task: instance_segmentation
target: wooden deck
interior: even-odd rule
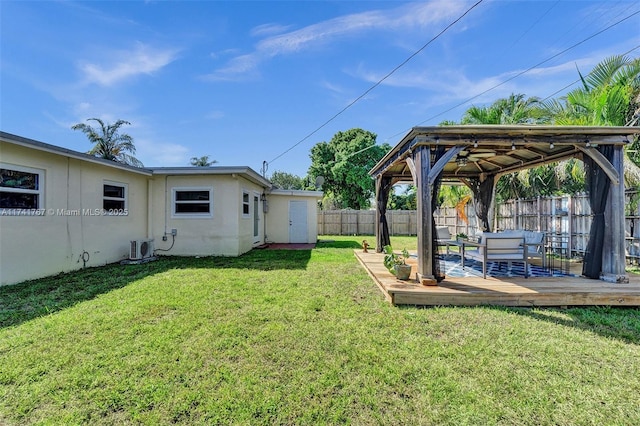
[[[423,286],[413,279],[408,281],[400,281],[383,266],[383,254],[355,250],[355,255],[381,290],[388,301],[395,305],[421,305],[430,306],[451,305],[460,306],[495,305],[519,307],[550,306],[562,307],[575,306],[620,306],[635,307],[640,306],[640,276],[630,276],[630,282],[626,284],[611,283],[578,277],[531,278],[518,277],[502,278],[489,277],[485,280],[481,277],[447,278],[436,286]],[[416,266],[414,261],[412,275],[415,276]]]

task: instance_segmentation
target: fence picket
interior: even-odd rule
[[[572,255],[583,255],[588,241],[590,224],[592,219],[588,196],[584,193],[571,196],[551,197],[538,197],[534,199],[510,200],[496,206],[496,230],[523,229],[544,232],[550,235],[563,236],[566,240]],[[323,235],[373,235],[375,231],[375,210],[320,210],[318,214],[318,234]],[[625,223],[627,247],[627,257],[638,261],[640,257],[640,191],[626,191],[626,211]],[[478,227],[473,202],[465,205],[466,222],[459,217],[454,207],[440,207],[435,211],[436,226],[448,226],[452,235],[463,233],[470,236],[477,234]],[[417,235],[417,212],[413,210],[388,210],[386,214],[388,222],[390,235]]]

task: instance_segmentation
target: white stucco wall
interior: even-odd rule
[[[300,191],[274,190],[267,194],[268,206],[268,212],[266,215],[266,238],[268,242],[277,243],[291,243],[290,238],[289,211],[290,201],[302,201],[307,203],[307,243],[316,243],[318,235],[317,229],[318,213],[318,202],[322,197],[322,193],[313,191]]]
[[[128,258],[130,239],[147,237],[147,188],[148,176],[63,156],[0,142],[0,163],[9,169],[13,166],[36,169],[44,171],[41,184],[44,189],[42,215],[26,216],[0,215],[0,284],[5,285],[76,269],[86,266],[98,266]],[[126,184],[128,216],[104,216],[100,213],[95,213],[95,209],[101,209],[103,204],[103,185],[105,180]]]
[[[303,202],[307,205],[306,231],[308,243],[317,241],[317,201],[323,194],[319,192],[273,190],[267,194],[269,209],[265,215],[262,197],[268,182],[247,167],[233,167],[198,171],[193,168],[159,169],[133,169],[68,150],[10,135],[9,140],[3,135],[0,145],[0,162],[4,168],[40,172],[41,176],[42,199],[38,215],[24,215],[0,214],[0,285],[11,284],[91,266],[98,266],[129,258],[130,240],[154,238],[154,246],[158,255],[209,255],[238,256],[265,242],[265,231],[272,242],[289,242],[289,205],[291,201]],[[210,216],[186,217],[173,212],[173,190],[188,189],[212,189],[212,210]],[[104,183],[126,186],[126,215],[112,216],[102,214]],[[243,196],[246,192],[249,197],[248,213],[243,210]],[[172,247],[171,229],[178,230]]]
[[[253,237],[253,194],[262,194],[262,188],[239,175],[215,175],[209,174],[191,175],[155,175],[153,185],[153,234],[156,249],[171,249],[167,251],[157,251],[158,255],[210,255],[237,256],[250,250],[254,246],[264,241],[263,227],[260,223],[258,238]],[[211,188],[213,204],[212,214],[208,216],[188,217],[173,214],[173,190],[183,188]],[[243,215],[242,198],[243,190],[250,194],[250,215]],[[171,248],[172,238],[171,229],[177,229],[177,235]],[[168,235],[166,243],[161,240],[165,231]],[[261,223],[262,212],[260,207],[258,212]]]

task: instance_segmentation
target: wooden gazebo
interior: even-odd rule
[[[490,231],[494,208],[495,185],[503,174],[575,157],[590,165],[588,177],[605,189],[606,200],[595,191],[591,194],[593,206],[601,198],[603,211],[594,213],[602,230],[595,249],[598,278],[619,283],[627,281],[625,272],[624,183],[623,172],[624,148],[640,130],[636,127],[521,126],[441,126],[436,127],[415,127],[369,172],[376,180],[376,226],[377,252],[390,243],[386,217],[386,206],[390,190],[396,183],[411,182],[417,186],[418,281],[425,283],[435,280],[435,250],[433,214],[436,206],[433,194],[441,182],[457,180],[468,186],[473,192],[479,223],[484,231]]]

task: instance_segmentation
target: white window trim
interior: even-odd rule
[[[38,174],[38,189],[36,190],[4,187],[0,187],[0,191],[7,192],[37,194],[38,196],[38,204],[37,209],[0,208],[0,215],[5,216],[43,216],[45,211],[44,201],[45,179],[45,170],[11,164],[5,163],[0,163],[0,168],[35,174]]]
[[[251,206],[252,198],[250,192],[246,190],[243,190],[242,193],[241,207],[241,211],[243,218],[250,218],[252,217],[251,212]],[[246,205],[248,206],[247,213],[244,213],[244,206]],[[244,198],[245,194],[247,197],[247,201],[245,204]]]
[[[106,211],[105,214],[106,215],[126,216],[128,212],[128,196],[129,192],[127,183],[118,182],[114,181],[105,180],[103,181],[102,194],[103,194],[102,199],[102,208],[104,208],[104,201],[107,200],[120,201],[124,201],[124,206],[121,212],[110,212]],[[120,187],[124,188],[124,198],[116,197],[112,197],[104,196],[104,185],[108,185]]]
[[[200,218],[209,218],[213,217],[213,187],[172,187],[171,204],[171,217],[176,219],[187,218],[191,218],[195,219]],[[176,213],[176,193],[184,191],[209,191],[209,213]],[[202,201],[182,201],[177,204],[184,203],[205,203]]]

